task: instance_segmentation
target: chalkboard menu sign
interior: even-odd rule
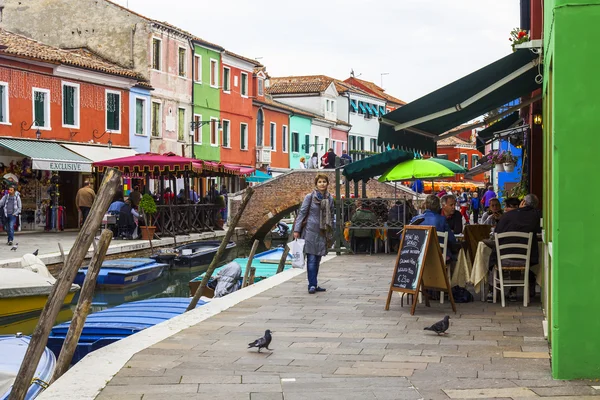
[[[402,244],[399,250],[399,255],[397,259],[395,277],[393,284],[394,287],[404,289],[416,290],[417,285],[417,281],[420,275],[420,269],[422,268],[424,257],[424,251],[426,248],[429,230],[413,229],[407,227],[403,235]]]

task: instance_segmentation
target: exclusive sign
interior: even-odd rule
[[[78,162],[74,161],[63,161],[39,160],[33,159],[32,167],[37,170],[58,171],[85,172],[92,172],[92,168],[91,163]]]

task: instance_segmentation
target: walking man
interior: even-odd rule
[[[7,244],[12,247],[14,239],[14,227],[16,222],[16,218],[21,214],[22,204],[19,192],[17,192],[14,186],[10,186],[7,193],[0,201],[0,207],[4,207],[5,223],[4,229],[5,229],[8,235],[8,240]]]
[[[83,187],[78,190],[76,197],[76,205],[78,209],[82,216],[83,220],[82,225],[84,224],[88,216],[93,203],[95,199],[96,195],[94,191],[90,186],[90,183],[87,179],[84,183]]]

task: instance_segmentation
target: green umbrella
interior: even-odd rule
[[[426,159],[435,162],[444,166],[456,174],[463,174],[467,172],[467,169],[456,163],[448,160],[446,159],[442,159],[433,157]]]
[[[382,175],[378,180],[381,182],[386,182],[419,179],[433,179],[451,177],[455,175],[450,169],[436,162],[424,159],[416,159],[403,162],[391,168]]]

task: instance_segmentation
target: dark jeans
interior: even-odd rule
[[[82,219],[83,219],[82,225],[84,224],[89,214],[91,207],[82,207],[84,206],[80,207],[82,215]]]
[[[322,256],[315,255],[311,254],[307,254],[307,267],[308,287],[309,290],[312,287],[318,288],[317,277]]]
[[[14,228],[16,221],[16,216],[14,215],[8,215],[6,219],[5,229],[8,235],[8,242],[12,242],[14,239]]]
[[[473,209],[473,218],[474,224],[478,224],[479,222],[479,209]]]

